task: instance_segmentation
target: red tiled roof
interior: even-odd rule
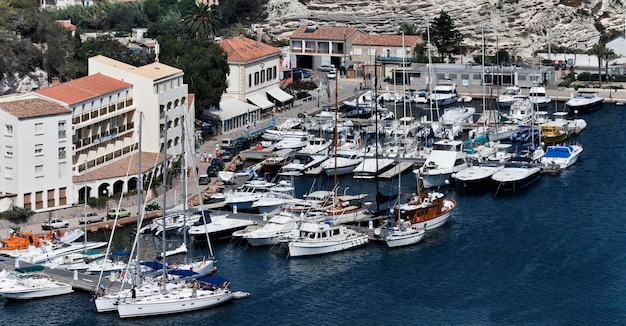
[[[7,102],[0,102],[0,110],[4,111],[13,116],[19,119],[23,119],[44,116],[54,115],[66,113],[71,113],[71,110],[61,105],[42,99],[30,99],[26,100],[19,100]]]
[[[131,168],[132,174],[136,175],[137,171],[136,170],[138,157],[137,153],[132,154],[132,155],[100,168],[87,172],[87,180],[90,181],[100,180],[126,176],[128,171],[129,163],[131,164]],[[156,161],[159,165],[163,160],[163,153],[158,153],[142,152],[141,159],[142,157],[142,162],[141,169],[142,173],[152,170]],[[77,184],[85,181],[85,175],[73,176],[73,182]]]
[[[357,28],[345,27],[326,27],[322,26],[316,27],[311,27],[301,26],[292,33],[290,37],[292,39],[305,39],[328,40],[344,40],[350,37],[353,33],[357,32]]]
[[[361,34],[355,38],[355,40],[351,43],[354,45],[364,45],[383,46],[387,46],[402,47],[402,35],[392,34]],[[419,42],[422,40],[420,36],[414,35],[404,35],[404,42],[405,48]]]
[[[98,73],[98,74],[91,75],[43,89],[35,92],[46,97],[60,101],[69,105],[77,103],[113,92],[132,87],[132,84]]]
[[[229,62],[247,62],[282,53],[280,49],[242,36],[236,36],[224,40],[218,41],[217,44],[227,53]]]
[[[69,21],[61,20],[57,20],[58,23],[62,25],[62,27],[69,31],[73,31],[76,30],[76,26],[74,25]]]

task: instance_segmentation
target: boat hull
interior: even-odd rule
[[[332,176],[336,173],[338,175],[342,175],[352,173],[358,164],[357,162],[357,164],[335,168],[325,168],[324,171],[327,176]]]
[[[207,308],[225,303],[234,298],[232,292],[225,292],[221,295],[212,295],[204,296],[199,293],[196,299],[186,298],[182,299],[176,296],[172,296],[171,298],[162,300],[154,300],[150,301],[146,299],[142,300],[138,300],[134,303],[124,303],[118,305],[118,311],[120,318],[127,318],[146,317],[159,315],[172,314],[198,310]]]
[[[393,233],[387,236],[385,240],[388,247],[392,248],[406,246],[410,245],[415,244],[421,241],[425,233],[423,230],[417,230],[413,229],[409,232],[406,231],[401,233]]]
[[[328,254],[363,246],[369,242],[367,235],[360,235],[337,241],[330,241],[326,242],[322,241],[313,243],[294,241],[288,243],[289,251],[289,256],[293,258],[299,257],[319,255]]]
[[[492,179],[495,183],[496,193],[505,192],[513,193],[520,192],[526,189],[532,185],[541,178],[541,169],[534,167],[535,168],[528,168],[533,170],[532,172],[526,173],[524,177],[516,177],[514,176],[501,178],[502,174],[505,174],[509,172],[508,168],[506,168],[492,176]],[[528,169],[526,168],[513,168],[516,169]]]
[[[422,174],[421,177],[422,178],[421,182],[424,188],[429,189],[427,188],[431,188],[443,186],[448,185],[451,179],[451,173],[444,173],[442,174]]]
[[[58,283],[54,283],[59,285],[45,288],[33,288],[29,287],[23,288],[19,287],[11,289],[6,289],[0,292],[3,298],[10,300],[26,300],[49,297],[61,295],[68,294],[73,292],[71,285]]]
[[[578,105],[570,104],[566,103],[566,108],[570,115],[574,115],[576,114],[575,110],[579,114],[586,114],[601,108],[603,105],[604,100],[599,100],[597,101],[591,102]]]

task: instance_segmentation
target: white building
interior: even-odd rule
[[[195,109],[192,102],[188,101],[188,87],[183,80],[184,72],[180,69],[157,62],[139,67],[133,66],[100,55],[89,58],[89,75],[101,74],[133,84],[134,105],[144,116],[142,134],[143,141],[142,146],[144,151],[154,153],[163,152],[164,142],[164,133],[166,126],[165,117],[168,116],[168,136],[167,153],[176,156],[181,154],[182,119],[192,123],[195,119]]]
[[[225,132],[251,124],[266,114],[270,114],[274,107],[288,104],[293,100],[293,96],[281,90],[279,84],[279,74],[281,67],[281,49],[240,36],[236,36],[216,42],[227,53],[230,72],[227,78],[228,84],[226,91],[222,96],[219,109],[210,110],[209,114],[218,118],[221,122],[221,131]]]
[[[39,212],[70,206],[74,203],[71,193],[73,188],[72,183],[72,156],[71,127],[72,111],[62,105],[41,99],[23,99],[21,100],[0,101],[0,197],[7,197],[13,199],[13,205]]]

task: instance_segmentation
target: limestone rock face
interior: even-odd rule
[[[465,47],[476,50],[480,48],[483,31],[487,42],[488,52],[494,53],[496,48],[508,50],[524,57],[530,57],[533,50],[545,47],[549,40],[554,45],[575,48],[581,45],[591,46],[599,41],[600,32],[594,26],[598,22],[608,29],[623,31],[626,17],[626,11],[624,3],[618,0],[426,0],[384,0],[366,1],[344,0],[268,0],[267,8],[267,22],[255,26],[255,30],[279,39],[287,39],[292,31],[301,25],[338,26],[349,26],[357,28],[366,33],[398,33],[401,22],[412,22],[425,31],[428,21],[438,17],[442,10],[451,16],[458,30],[463,34]]]
[[[44,88],[48,86],[48,76],[46,72],[38,68],[36,71],[28,73],[25,75],[21,76],[17,73],[11,74],[0,74],[0,95],[19,93],[26,93]]]

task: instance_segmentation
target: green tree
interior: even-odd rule
[[[439,17],[436,17],[430,26],[431,41],[437,49],[441,60],[447,58],[449,62],[453,54],[460,54],[463,37],[459,31],[456,28],[450,16],[446,12],[442,10]]]
[[[206,38],[213,39],[219,29],[220,25],[219,19],[214,13],[211,6],[204,3],[199,3],[192,7],[191,9],[184,18],[183,25],[184,23],[184,30],[190,38]]]
[[[418,26],[414,23],[408,22],[402,22],[400,26],[400,33],[404,32],[405,35],[420,35],[420,30]]]
[[[606,69],[606,73],[608,76],[608,63],[611,59],[615,57],[613,50],[607,48],[605,42],[599,42],[593,46],[590,50],[590,54],[596,56],[598,59],[598,84],[601,88],[602,76],[601,70],[602,66],[602,60],[606,61],[605,62]]]
[[[189,92],[195,94],[197,114],[201,113],[203,109],[213,106],[217,107],[227,87],[226,77],[229,72],[229,68],[226,54],[221,47],[211,40],[207,39],[182,39],[178,40],[171,37],[165,36],[158,39],[161,46],[160,62],[179,68],[185,72],[184,78],[189,87]]]

